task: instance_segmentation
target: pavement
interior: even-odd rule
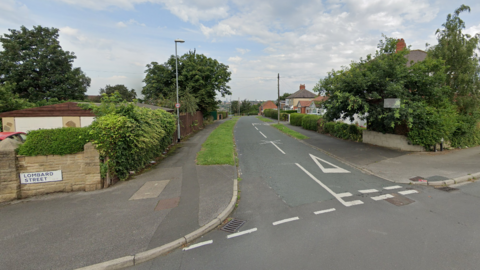
[[[233,208],[236,198],[236,188],[237,170],[235,166],[199,166],[195,164],[196,153],[201,149],[201,145],[212,131],[225,119],[208,126],[183,143],[181,148],[151,169],[127,181],[121,182],[107,189],[90,192],[60,193],[41,196],[0,205],[0,269],[76,269],[124,257],[130,264],[135,262],[136,255],[144,253],[143,259],[157,253],[145,252],[180,239],[177,246],[191,241],[221,223],[220,217],[226,217]]]
[[[364,170],[382,178],[390,181],[399,183],[426,184],[425,182],[412,181],[411,179],[417,177],[427,181],[429,185],[442,185],[465,181],[473,177],[480,178],[480,146],[464,149],[447,150],[442,152],[409,152],[386,148],[359,142],[348,141],[327,135],[304,129],[300,127],[291,125],[285,121],[283,124],[296,131],[309,137],[304,142],[321,149],[356,167]]]

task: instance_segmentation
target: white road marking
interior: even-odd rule
[[[320,185],[326,190],[333,196],[341,203],[345,206],[348,207],[354,205],[364,204],[363,203],[363,202],[359,200],[348,202],[344,201],[339,195],[334,192],[314,176],[300,165],[297,163],[295,163],[299,168],[303,170],[306,174]]]
[[[403,188],[401,186],[395,185],[397,186],[392,186],[384,187],[384,189],[389,190]]]
[[[278,147],[274,142],[271,142],[278,150],[284,154],[286,153]]]
[[[359,190],[360,193],[365,193],[363,194],[370,193],[374,193],[379,191],[375,189],[368,189],[366,190]]]
[[[261,132],[259,131],[261,135],[262,135],[266,138],[268,137],[266,136]]]
[[[257,129],[259,128],[255,127],[256,130],[259,130]]]
[[[395,197],[389,194],[384,194],[386,195],[375,196],[377,197],[372,197],[370,198],[376,201],[383,200],[390,198],[391,198]]]
[[[227,236],[228,239],[236,237],[247,234],[257,231],[257,228],[253,228],[253,229],[248,230],[231,234]]]
[[[405,190],[407,191],[403,191],[397,192],[402,195],[405,195],[417,193],[419,192],[416,190]]]
[[[332,209],[328,209],[314,212],[315,215],[326,213],[335,211],[336,209],[334,208],[330,208]]]
[[[214,243],[213,242],[213,240],[208,240],[210,241],[207,241],[195,244],[185,248],[183,248],[183,251],[185,251],[199,247],[210,244]]]
[[[324,173],[350,173],[350,171],[343,169],[331,163],[317,157],[311,154],[309,154],[310,156]],[[326,168],[318,161],[321,161],[334,167],[335,168]]]
[[[344,197],[348,197],[352,196],[352,194],[348,192],[344,192],[346,193],[342,193],[336,194],[340,197],[343,198]]]
[[[275,226],[276,225],[282,224],[287,222],[296,221],[294,220],[299,220],[299,217],[295,217],[291,218],[278,221],[271,223]]]

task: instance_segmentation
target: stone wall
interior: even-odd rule
[[[90,142],[84,146],[84,152],[62,156],[57,155],[41,156],[15,156],[14,152],[0,152],[0,202],[57,192],[84,191],[89,191],[101,189],[101,182],[99,153]],[[62,170],[62,181],[42,183],[20,184],[19,174],[50,171],[55,171]]]
[[[420,152],[425,151],[423,146],[416,145],[412,145],[408,144],[408,141],[406,137],[402,135],[389,134],[385,134],[378,132],[363,130],[363,142],[374,145],[406,151],[411,151]]]

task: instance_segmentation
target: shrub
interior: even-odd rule
[[[321,120],[318,120],[319,126],[319,132],[323,133],[327,133],[335,137],[347,140],[360,141],[362,140],[362,132],[365,128],[358,127],[354,124],[349,125],[349,124],[338,122],[325,122]]]
[[[264,113],[265,117],[267,117],[277,120],[278,118],[278,111],[273,109],[267,109],[263,111],[265,112]]]
[[[281,112],[288,114],[297,113],[297,110],[286,110]]]
[[[283,121],[288,121],[288,118],[289,114],[285,113],[281,113],[280,116],[280,120]]]
[[[334,122],[328,122],[324,124],[324,133],[328,134],[332,134],[332,136],[334,132],[334,128],[336,123]]]
[[[321,116],[315,115],[305,115],[302,120],[302,128],[309,130],[317,131],[318,130],[317,125],[318,120],[322,117]]]
[[[305,114],[294,113],[290,115],[290,124],[291,124],[295,126],[301,126],[302,124],[302,120],[305,115]]]
[[[84,151],[84,145],[91,140],[90,129],[89,127],[78,128],[76,127],[66,127],[63,128],[35,130],[28,132],[27,138],[26,142],[19,147],[19,155],[31,156],[44,155],[62,155],[73,154],[79,152]]]

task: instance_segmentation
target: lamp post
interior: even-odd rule
[[[177,47],[177,43],[184,43],[185,41],[180,39],[176,39],[175,42],[175,47],[176,65],[176,96],[177,104],[180,104],[179,103],[178,84],[178,64]],[[178,138],[178,142],[180,142],[181,134],[180,136],[180,131],[179,106],[177,105],[177,122]]]

